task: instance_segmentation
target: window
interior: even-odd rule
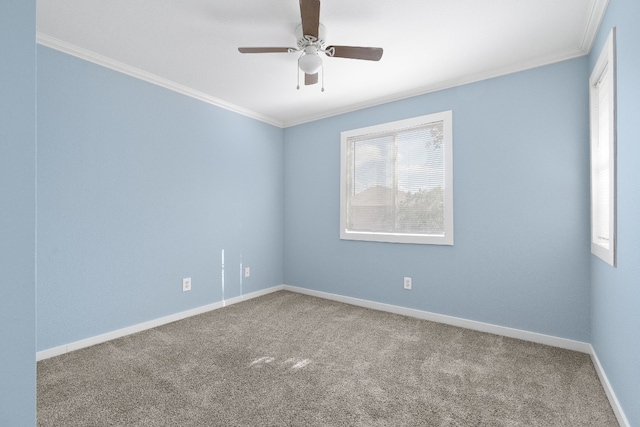
[[[590,121],[591,133],[590,137],[591,153],[591,252],[609,264],[615,267],[616,225],[615,174],[616,160],[616,116],[615,81],[616,77],[615,60],[615,27],[611,32],[593,70],[589,81],[590,87]]]
[[[386,242],[453,245],[452,143],[452,111],[438,113],[345,132],[341,132],[341,176],[340,239]]]

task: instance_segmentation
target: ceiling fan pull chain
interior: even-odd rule
[[[299,59],[301,58],[298,58],[297,76],[297,85],[296,89],[299,90],[300,88],[300,74]]]
[[[324,84],[324,66],[322,65],[321,71],[322,79],[322,83],[321,92],[324,92],[325,91]]]

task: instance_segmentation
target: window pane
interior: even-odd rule
[[[340,239],[386,242],[448,245],[453,245],[453,199],[451,187],[452,173],[452,111],[447,111],[348,131],[341,132],[341,150]]]
[[[394,200],[393,195],[393,136],[383,136],[367,140],[353,141],[353,176],[352,191],[350,195],[349,224],[349,229],[356,231],[377,231],[392,232],[394,224],[393,211]]]
[[[444,235],[444,171],[442,137],[443,123],[440,121],[381,135],[362,136],[351,141],[352,153],[352,186],[349,199],[348,229],[354,231],[372,231],[388,233],[411,233]]]
[[[398,134],[398,214],[397,231],[405,233],[415,233],[444,235],[444,170],[442,140],[442,121]]]
[[[608,249],[609,241],[609,208],[610,190],[609,145],[610,125],[609,120],[610,74],[606,69],[597,87],[598,97],[598,107],[597,121],[598,135],[593,162],[593,195],[594,199],[593,220],[593,232],[594,243],[602,246]]]
[[[615,90],[616,69],[615,65],[615,27],[610,33],[591,73],[589,80],[590,113],[591,195],[591,253],[598,257],[612,266],[616,265],[616,212],[615,191],[616,169],[615,148],[616,140],[615,117],[616,113]]]

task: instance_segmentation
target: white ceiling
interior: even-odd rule
[[[297,91],[297,53],[241,54],[236,48],[257,46],[296,47],[295,28],[301,21],[298,0],[37,0],[38,43],[43,44],[279,126],[288,126],[364,107],[584,55],[588,53],[609,0],[322,0],[320,19],[327,29],[327,44],[382,47],[385,53],[379,62],[324,57],[324,92],[320,91],[321,85],[303,86]]]

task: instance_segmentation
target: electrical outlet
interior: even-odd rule
[[[413,289],[412,288],[412,278],[410,277],[404,277],[404,289],[409,290]]]
[[[182,283],[182,288],[183,292],[186,292],[191,290],[191,278],[183,278]]]
[[[250,267],[245,267],[244,270],[244,277],[246,278],[250,277],[251,271],[250,272]]]

